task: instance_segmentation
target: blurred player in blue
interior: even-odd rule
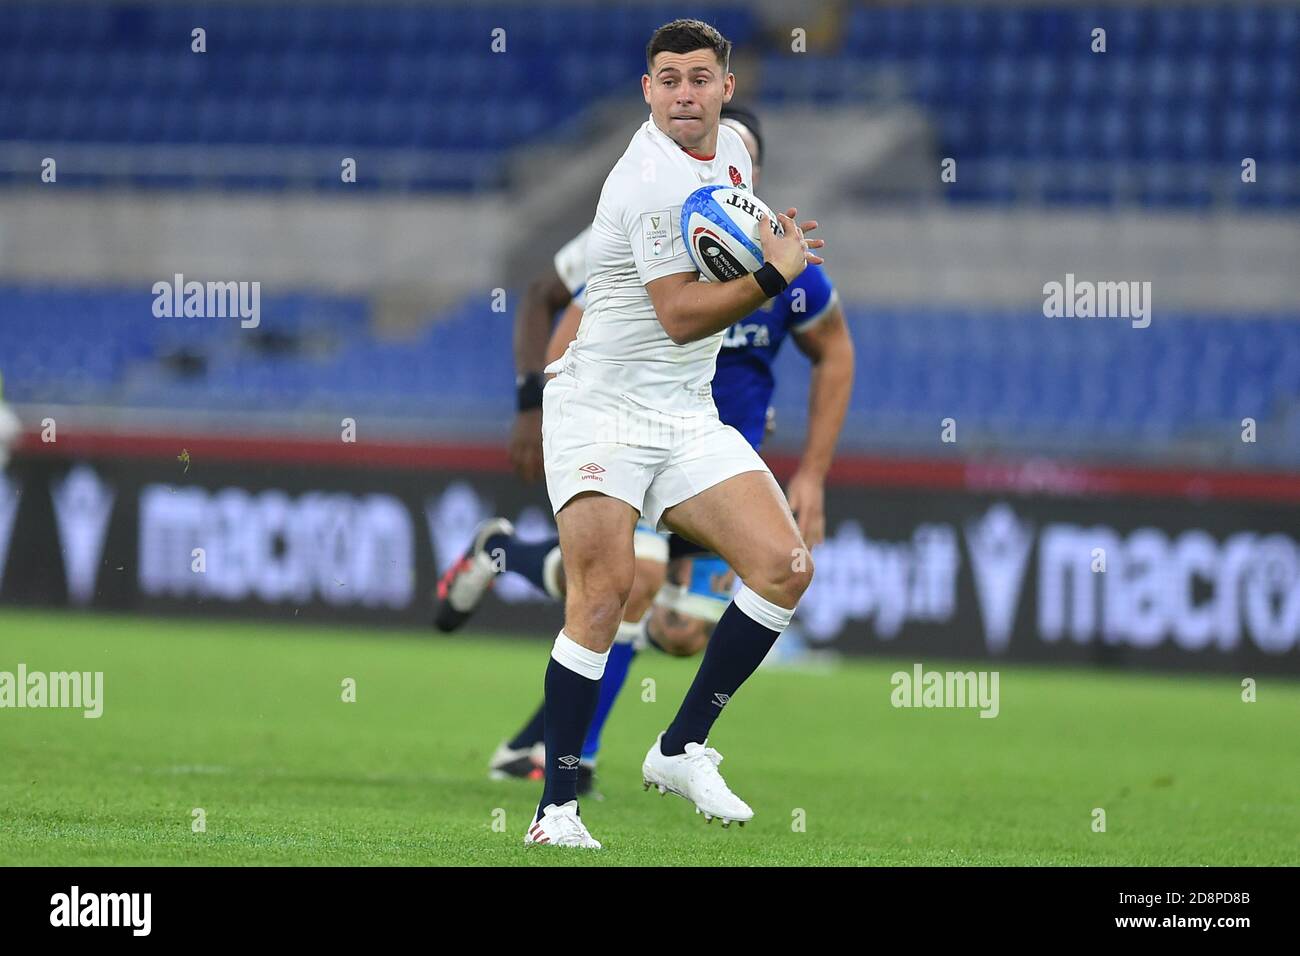
[[[824,540],[824,483],[850,397],[854,367],[853,346],[835,290],[821,266],[810,264],[785,291],[727,330],[718,356],[712,390],[719,417],[758,450],[771,427],[771,400],[775,387],[772,363],[788,337],[812,362],[808,431],[799,468],[787,485],[787,499],[809,549]],[[634,585],[605,668],[597,708],[584,745],[579,770],[579,795],[591,792],[602,730],[637,651],[648,645],[675,656],[699,654],[732,596],[734,575],[723,560],[678,536],[659,533],[643,521],[637,525],[634,541],[636,568]],[[542,476],[541,421],[542,368],[562,354],[575,336],[583,314],[587,229],[556,253],[553,269],[530,284],[517,315],[514,340],[519,410],[511,433],[510,454],[517,473],[528,482]],[[558,539],[522,543],[506,518],[493,518],[481,524],[468,551],[439,581],[435,626],[444,631],[456,630],[469,618],[502,568],[521,574],[559,601],[564,599],[564,579]],[[493,778],[542,778],[544,709],[540,706],[519,732],[498,747],[489,764]],[[753,161],[753,184],[757,187],[763,155],[762,127],[755,113],[739,105],[726,105],[720,119],[739,133]],[[552,316],[561,309],[566,310],[552,332]]]

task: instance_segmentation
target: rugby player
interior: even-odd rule
[[[812,562],[784,495],[759,455],[737,430],[720,422],[710,388],[723,331],[790,286],[825,243],[805,238],[817,222],[795,223],[796,209],[777,215],[782,231],[759,229],[765,266],[731,283],[702,283],[677,224],[683,202],[699,185],[749,186],[753,165],[738,133],[720,123],[720,108],[734,93],[736,76],[728,71],[730,44],[713,26],[683,19],[660,27],[650,39],[641,90],[651,112],[604,183],[588,243],[587,307],[574,342],[546,371],[556,373],[543,390],[543,465],[559,533],[566,583],[565,623],[554,644],[544,679],[545,782],[525,843],[600,849],[580,815],[576,792],[579,752],[594,713],[608,653],[631,592],[635,567],[633,536],[638,519],[680,534],[724,558],[743,583],[715,627],[698,672],[674,719],[652,744],[641,767],[645,785],[680,794],[710,819],[746,822],[754,813],[726,784],[717,769],[722,756],[706,745],[713,722],[785,629],[813,575]]]
[[[736,428],[758,450],[770,427],[769,404],[775,385],[772,362],[788,336],[813,363],[808,434],[801,463],[788,485],[788,498],[807,545],[814,548],[824,537],[823,486],[851,392],[854,365],[852,344],[836,294],[821,267],[812,264],[783,293],[729,329],[723,340],[712,385],[720,420]],[[636,652],[648,644],[677,657],[698,654],[730,600],[734,576],[723,560],[674,535],[668,542],[642,520],[634,533],[635,570],[633,588],[606,665],[596,711],[583,746],[578,769],[578,796],[591,792],[601,734]],[[519,411],[512,429],[510,453],[518,475],[530,481],[540,467],[541,429],[540,408],[543,365],[560,357],[575,335],[583,312],[587,229],[556,253],[553,269],[532,282],[517,313],[514,341],[519,384]],[[474,544],[441,580],[437,625],[445,631],[460,627],[478,605],[498,572],[515,570],[556,598],[563,598],[564,580],[558,541],[520,542],[505,518],[494,518],[479,527]],[[488,764],[493,778],[542,776],[544,708],[540,705],[518,733],[498,747]],[[733,102],[721,110],[721,122],[738,131],[753,162],[752,185],[757,188],[764,151],[759,117]],[[545,345],[551,315],[568,301],[569,306]],[[664,557],[672,556],[664,583]]]

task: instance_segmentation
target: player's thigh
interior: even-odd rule
[[[784,495],[769,471],[742,471],[664,510],[662,521],[672,530],[706,547],[724,559],[746,584],[783,580],[802,567],[811,567],[806,560],[807,552]]]

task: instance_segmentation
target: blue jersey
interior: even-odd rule
[[[769,300],[756,311],[726,331],[718,357],[712,391],[721,421],[737,429],[756,450],[764,438],[767,412],[775,387],[772,365],[789,332],[806,329],[824,317],[836,301],[834,289],[821,266],[810,264],[780,296]]]

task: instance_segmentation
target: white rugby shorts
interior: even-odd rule
[[[668,530],[660,524],[663,511],[733,476],[750,471],[769,471],[767,465],[738,431],[720,421],[716,413],[670,415],[643,406],[625,393],[612,392],[596,383],[579,382],[570,374],[560,374],[546,384],[543,394],[543,453],[547,487],[554,513],[558,513],[574,496],[591,490],[626,502],[639,512],[653,529]]]

